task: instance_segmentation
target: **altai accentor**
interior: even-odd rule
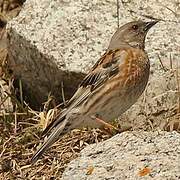
[[[43,134],[45,136],[50,133],[50,134],[40,148],[32,158],[32,163],[36,162],[40,155],[64,134],[75,128],[88,127],[100,127],[101,124],[91,118],[96,117],[103,119],[107,123],[118,117],[134,104],[145,89],[149,77],[150,65],[148,57],[144,49],[145,47],[145,38],[149,29],[159,21],[144,22],[139,20],[127,23],[118,29],[114,34],[111,40],[108,48],[104,55],[99,59],[85,78],[84,78],[75,94],[68,103],[67,107],[63,109],[59,117],[46,128]]]

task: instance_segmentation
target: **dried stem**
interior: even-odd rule
[[[19,82],[19,86],[20,94],[20,101],[23,108],[23,95],[22,82],[20,78]]]
[[[119,0],[117,0],[117,23],[119,29]]]
[[[66,103],[64,91],[64,84],[62,80],[61,84],[61,88],[62,96],[63,104],[66,105]]]

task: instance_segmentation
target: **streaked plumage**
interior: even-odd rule
[[[110,122],[119,116],[133,105],[137,100],[144,90],[148,81],[150,67],[148,57],[144,50],[145,39],[147,32],[157,21],[146,22],[140,21],[135,21],[126,24],[117,30],[113,36],[106,52],[97,62],[79,86],[78,90],[70,100],[66,108],[62,112],[58,119],[51,123],[44,131],[43,136],[47,136],[49,132],[50,134],[47,139],[41,147],[32,158],[32,163],[34,163],[44,151],[52,145],[61,136],[74,128],[89,127],[99,127],[102,125],[92,119],[92,115],[102,119],[106,122]]]

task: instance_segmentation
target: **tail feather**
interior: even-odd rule
[[[56,120],[51,122],[45,129],[42,133],[41,136],[41,138],[45,138],[43,137],[47,136],[48,133],[55,127],[64,120],[66,113],[67,110],[65,108],[61,113],[59,117],[58,116],[58,120],[57,118]]]
[[[47,139],[43,144],[37,151],[33,156],[31,159],[31,163],[34,164],[45,151],[54,143],[58,140],[60,135],[64,129],[68,121],[66,117],[60,124],[58,124],[52,132]]]

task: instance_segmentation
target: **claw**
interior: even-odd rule
[[[121,131],[120,129],[108,123],[101,119],[96,117],[92,117],[97,123],[102,124],[102,129],[109,134],[113,134],[111,135],[118,133],[122,132]]]

